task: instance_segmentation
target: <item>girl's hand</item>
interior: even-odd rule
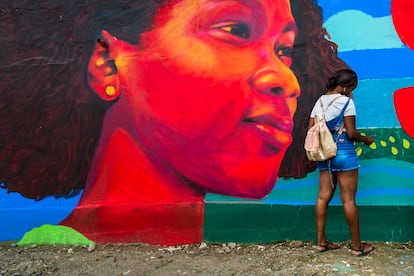
[[[366,138],[364,142],[365,145],[370,145],[374,142],[374,138],[370,136],[366,136],[365,138]]]

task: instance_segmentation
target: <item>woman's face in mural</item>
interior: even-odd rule
[[[139,47],[119,41],[112,47],[119,77],[123,89],[120,101],[126,100],[133,118],[131,127],[136,131],[135,136],[142,149],[153,156],[156,162],[166,163],[180,174],[208,191],[238,196],[262,197],[272,189],[277,177],[278,170],[286,149],[291,144],[292,118],[296,109],[296,99],[300,92],[298,82],[290,69],[292,49],[296,31],[288,0],[253,0],[245,1],[227,0],[185,0],[175,2],[163,7],[157,14],[152,29],[141,35]]]

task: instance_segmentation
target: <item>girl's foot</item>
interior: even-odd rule
[[[328,241],[326,243],[320,244],[317,245],[316,250],[321,253],[322,252],[324,252],[330,250],[335,250],[340,248],[340,246],[335,244]]]
[[[375,246],[371,244],[367,243],[361,243],[360,248],[352,248],[351,250],[351,254],[357,257],[360,257],[368,255],[371,252],[375,249]]]

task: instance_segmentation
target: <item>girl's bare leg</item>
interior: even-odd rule
[[[318,197],[316,202],[315,211],[316,218],[317,240],[317,244],[318,244],[317,250],[324,250],[319,245],[327,245],[327,240],[325,232],[326,219],[327,215],[328,205],[332,198],[335,190],[331,187],[330,176],[328,170],[324,170],[320,172],[320,179]],[[332,174],[333,179],[333,183],[336,183],[335,174]]]
[[[337,177],[339,184],[340,188],[341,198],[343,205],[345,216],[349,227],[351,238],[352,248],[361,249],[360,230],[359,215],[355,197],[356,197],[357,188],[358,184],[358,169],[349,171],[341,172],[337,172]],[[365,244],[365,251],[371,251],[374,247],[369,244]]]

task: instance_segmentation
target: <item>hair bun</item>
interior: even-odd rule
[[[326,87],[329,90],[335,88],[337,85],[338,87],[338,85],[337,81],[335,77],[330,77],[327,82]]]

